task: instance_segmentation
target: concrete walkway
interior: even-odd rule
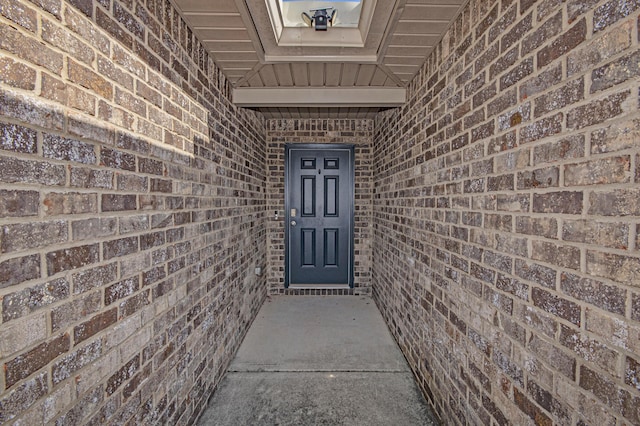
[[[390,334],[374,302],[368,297],[344,296],[285,296],[269,298],[263,305],[229,369],[199,422],[199,426],[281,425],[438,425],[424,399],[404,358]]]

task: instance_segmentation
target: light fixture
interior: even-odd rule
[[[328,8],[311,9],[310,12],[313,12],[313,16],[311,16],[305,12],[301,13],[302,18],[308,27],[314,26],[316,31],[327,31],[327,25],[329,24],[333,26],[337,18],[337,9],[330,7],[326,7]],[[329,10],[331,12],[329,15]]]

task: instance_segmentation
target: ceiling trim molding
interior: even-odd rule
[[[406,89],[393,87],[353,87],[349,88],[343,87],[329,88],[325,87],[263,88],[242,87],[232,89],[232,99],[234,104],[244,107],[367,107],[394,107],[403,105],[406,101]]]

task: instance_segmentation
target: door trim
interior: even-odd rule
[[[284,171],[285,175],[284,190],[284,223],[285,239],[284,243],[285,259],[285,288],[308,289],[321,289],[354,288],[354,259],[355,213],[355,144],[329,144],[297,143],[285,143]],[[289,248],[289,224],[291,220],[290,213],[289,199],[290,177],[289,169],[290,171],[290,150],[337,150],[348,151],[350,159],[349,164],[350,169],[349,172],[351,183],[349,190],[350,194],[349,213],[349,256],[348,283],[342,284],[294,284],[290,285]]]

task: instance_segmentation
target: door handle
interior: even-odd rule
[[[296,224],[297,224],[295,220],[293,220],[290,222],[291,226],[296,226]]]

